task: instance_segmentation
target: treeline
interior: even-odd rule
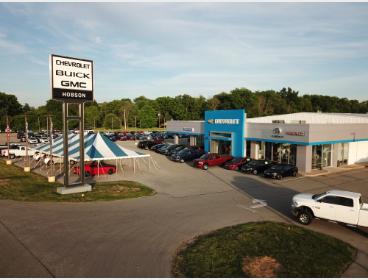
[[[159,97],[155,99],[149,99],[143,96],[133,99],[123,99],[100,103],[94,102],[86,103],[85,110],[85,128],[94,128],[123,129],[131,127],[143,128],[162,127],[167,120],[203,120],[205,110],[234,109],[245,109],[248,117],[252,117],[299,112],[318,112],[368,113],[368,101],[348,100],[350,99],[319,95],[301,95],[290,88],[284,88],[279,91],[254,91],[244,88],[237,88],[228,93],[223,92],[207,99],[203,96],[195,97],[185,94],[172,97]],[[62,129],[62,108],[60,102],[50,100],[44,105],[37,108],[32,108],[27,104],[21,105],[17,100],[16,96],[0,92],[0,129],[4,130],[6,123],[5,115],[9,115],[12,130],[24,129],[24,113],[28,117],[29,128],[35,131],[46,128],[46,117],[49,113],[53,117],[54,128]],[[70,122],[70,127],[76,126],[76,122]],[[77,112],[76,107],[72,107],[71,111]]]

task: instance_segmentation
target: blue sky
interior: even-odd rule
[[[246,87],[253,90],[278,89],[288,85],[302,94],[313,93],[368,100],[368,3],[231,3],[37,3],[0,3],[0,91],[16,94],[19,100],[35,106],[42,105],[50,96],[48,61],[50,53],[93,59],[95,66],[95,98],[100,102],[123,98],[170,96],[186,93],[195,96],[202,95],[206,97],[238,87]]]

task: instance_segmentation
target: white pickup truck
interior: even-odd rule
[[[313,218],[319,218],[343,223],[348,225],[368,227],[368,204],[362,202],[361,194],[347,191],[335,190],[331,190],[324,193],[318,194],[301,193],[296,195],[292,198],[292,213],[296,216],[299,223],[307,225],[311,222]]]
[[[9,152],[10,158],[20,157],[22,156],[26,156],[26,147],[24,146],[18,146],[18,147],[11,149],[9,149]],[[8,155],[8,149],[3,149],[2,151],[1,149],[1,154],[3,157],[7,157]],[[35,152],[32,150],[28,149],[28,154],[29,156],[33,156]]]

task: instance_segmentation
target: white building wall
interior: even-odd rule
[[[368,141],[362,141],[360,142],[353,142],[349,143],[349,153],[348,164],[352,164],[364,162],[368,162]]]

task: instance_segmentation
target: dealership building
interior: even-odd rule
[[[175,141],[179,141],[179,135],[188,135],[190,145],[203,146],[206,152],[225,154],[230,154],[235,157],[248,157],[256,159],[265,159],[283,163],[295,164],[301,173],[308,173],[315,169],[330,167],[338,167],[357,163],[368,162],[368,114],[330,113],[298,113],[252,118],[246,118],[245,110],[216,110],[214,111],[205,111],[205,121],[168,121],[166,128],[168,132],[174,134]]]

